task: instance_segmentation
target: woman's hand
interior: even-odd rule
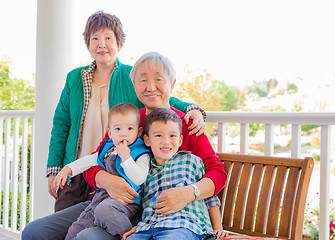
[[[188,130],[190,130],[189,135],[195,134],[196,132],[196,136],[200,136],[201,134],[205,133],[205,128],[206,128],[202,113],[198,110],[194,109],[187,112],[187,113],[184,118],[184,119],[187,125],[188,124],[190,118],[193,119],[193,123],[188,127]]]
[[[131,235],[136,232],[136,227],[135,225],[132,229],[126,232],[122,235],[122,240],[127,240],[125,239]]]
[[[56,176],[52,175],[51,174],[48,178],[48,189],[49,193],[53,198],[57,199],[58,197],[58,195],[55,188],[54,187],[54,180]]]
[[[128,204],[133,203],[135,198],[139,197],[138,193],[128,184],[126,180],[119,176],[117,176],[110,174],[104,170],[102,170],[97,173],[95,178],[96,184],[97,187],[105,189],[108,193],[110,197],[124,204]]]
[[[157,214],[168,215],[176,212],[180,210],[185,207],[188,203],[193,201],[195,197],[193,187],[189,186],[185,186],[187,187],[179,187],[171,188],[161,193],[157,198],[157,204],[154,205],[156,215]]]

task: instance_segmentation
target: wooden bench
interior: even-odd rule
[[[302,234],[306,197],[311,176],[314,165],[314,161],[312,158],[300,159],[232,154],[217,153],[217,154],[224,163],[226,171],[228,175],[228,181],[226,187],[218,194],[221,201],[221,211],[223,214],[223,227],[225,230],[250,236],[255,236],[267,238],[272,237],[286,239],[302,239]]]

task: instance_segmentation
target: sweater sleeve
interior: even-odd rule
[[[71,120],[70,115],[70,111],[69,107],[70,101],[69,99],[70,91],[67,81],[61,95],[60,99],[56,108],[53,120],[53,125],[51,135],[51,139],[49,145],[49,151],[47,165],[48,168],[52,167],[56,167],[63,168],[63,162],[65,153],[66,143],[69,135]]]
[[[170,97],[169,102],[171,106],[185,113],[186,113],[186,110],[188,106],[192,105],[192,103],[189,103],[183,102],[178,99],[174,97]]]
[[[103,171],[105,171],[105,169],[99,166],[94,166],[90,168],[84,172],[83,171],[83,176],[86,181],[92,188],[97,189],[98,187],[96,185],[95,181],[95,177],[98,172],[102,170]]]
[[[183,145],[185,149],[181,149],[191,151],[195,155],[201,158],[203,161],[205,169],[205,175],[202,177],[208,177],[214,182],[215,186],[215,191],[213,196],[216,196],[225,185],[227,181],[227,175],[224,168],[224,165],[214,151],[206,135],[202,134],[197,137],[194,134],[189,136],[187,131],[184,135],[184,141]],[[183,130],[188,131],[187,128],[192,122],[191,120],[188,125],[184,122],[186,126]]]

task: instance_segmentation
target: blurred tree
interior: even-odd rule
[[[10,76],[9,64],[12,63],[8,57],[2,57],[0,60],[0,110],[30,110],[34,109],[35,93],[35,87],[25,80],[21,79],[11,79]]]
[[[287,90],[288,94],[293,94],[298,92],[298,88],[296,84],[294,83],[287,83]]]
[[[188,66],[186,66],[184,73],[181,77],[178,78],[176,88],[172,94],[182,100],[195,103],[200,105],[207,111],[226,111],[237,110],[243,102],[245,98],[243,94],[235,87],[228,86],[224,81],[214,80],[212,76],[205,70],[193,70]]]
[[[173,95],[184,101],[190,102],[198,104],[202,107],[207,111],[230,111],[239,109],[240,105],[243,104],[245,97],[239,90],[238,88],[229,86],[223,81],[215,80],[213,78],[206,70],[194,69],[190,69],[190,67],[186,65],[183,75],[178,78],[177,82]],[[212,143],[213,138],[217,133],[217,124],[213,123],[207,123],[206,131],[209,138]]]

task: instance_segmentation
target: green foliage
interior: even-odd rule
[[[276,79],[272,78],[271,77],[268,81],[264,80],[260,82],[258,82],[254,81],[252,85],[248,89],[248,94],[253,93],[257,94],[260,97],[267,97],[271,91],[272,91],[278,86],[278,82]]]
[[[192,102],[198,104],[203,107],[207,111],[229,111],[238,109],[243,102],[245,98],[241,91],[240,91],[235,87],[229,86],[223,81],[216,80],[212,78],[211,74],[210,74],[204,70],[196,70],[186,67],[185,72],[185,76],[181,77],[177,82],[176,88],[172,94],[182,100]]]
[[[241,92],[235,87],[230,86],[226,85],[224,81],[213,80],[212,83],[211,90],[215,92],[216,96],[219,96],[223,99],[220,99],[220,107],[221,111],[226,111],[237,110],[242,102],[244,101],[244,97]]]
[[[282,95],[286,92],[289,94],[293,94],[298,92],[298,88],[296,84],[292,83],[287,83],[287,85],[286,89],[278,89],[278,83],[277,79],[273,78],[268,79],[270,80],[264,80],[260,82],[256,82],[255,80],[251,86],[247,86],[247,94],[254,94],[258,95],[259,98],[269,97],[273,97],[277,95]]]
[[[293,94],[298,92],[298,88],[296,84],[294,83],[288,83],[287,86],[287,90],[288,94]]]
[[[312,130],[317,128],[321,126],[319,125],[302,125],[301,128],[302,131],[308,134],[311,133]]]
[[[211,74],[210,74],[204,70],[197,70],[191,69],[187,66],[185,70],[184,75],[177,80],[177,84],[172,94],[181,100],[198,104],[202,107],[207,111],[229,111],[238,109],[243,102],[246,97],[235,87],[228,86],[224,81],[219,81],[212,78]],[[216,127],[216,124],[207,124],[206,131],[208,136],[211,141]]]
[[[311,203],[307,203],[305,213],[304,220],[304,224],[303,231],[304,235],[313,239],[319,239],[319,204],[312,202]],[[330,219],[330,230],[329,239],[331,240],[335,240],[335,232],[334,234],[335,228],[335,204],[333,199],[330,199],[330,213],[329,211]]]
[[[315,153],[313,153],[312,156],[315,161],[320,161],[320,155]]]
[[[264,128],[264,124],[249,124],[249,136],[251,137],[255,137],[258,130],[263,130]]]
[[[274,144],[274,149],[281,149],[283,147],[279,144]]]
[[[19,79],[10,79],[10,73],[9,66],[10,62],[9,58],[3,57],[0,61],[0,110],[27,110],[34,109],[35,92],[35,88],[25,80]]]

